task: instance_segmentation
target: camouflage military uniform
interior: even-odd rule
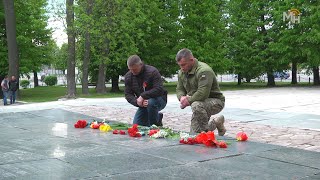
[[[180,100],[181,96],[188,96],[188,100],[191,106],[193,113],[191,121],[191,132],[200,132],[208,130],[208,122],[211,116],[220,112],[224,107],[225,102],[225,98],[221,92],[217,81],[216,76],[211,67],[204,63],[196,60],[194,67],[190,71],[186,73],[180,71],[178,74],[178,82],[176,90],[178,99]]]

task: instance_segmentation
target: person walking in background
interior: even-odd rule
[[[155,67],[149,65],[145,65],[142,61],[139,56],[135,55],[128,57],[127,64],[129,71],[125,75],[125,97],[128,102],[138,108],[133,120],[133,124],[136,124],[144,126],[150,126],[154,124],[158,126],[162,126],[163,115],[160,111],[166,107],[167,101],[167,92],[164,88],[160,73]]]
[[[226,130],[224,126],[224,116],[220,115],[209,121],[210,117],[220,112],[224,108],[225,102],[225,98],[221,92],[217,81],[216,76],[212,68],[205,63],[201,62],[194,58],[192,52],[188,49],[184,48],[179,51],[176,56],[176,61],[180,68],[178,75],[178,83],[176,89],[177,97],[180,102],[180,108],[183,109],[188,106],[191,106],[192,112],[191,126],[190,133],[199,133],[203,131],[214,131],[217,127],[218,133],[221,137],[225,134]]]
[[[1,84],[3,95],[3,101],[4,105],[7,105],[7,99],[9,95],[9,82],[7,74],[3,80],[2,80]]]
[[[10,104],[14,104],[16,99],[16,91],[17,91],[19,86],[18,81],[17,81],[15,76],[12,76],[9,82],[9,86],[10,98]]]

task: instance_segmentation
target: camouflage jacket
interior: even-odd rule
[[[217,80],[216,76],[212,68],[205,63],[196,60],[195,64],[191,70],[189,72],[185,73],[181,71],[179,71],[178,76],[178,82],[176,90],[177,96],[180,101],[181,96],[185,96],[187,95],[191,97],[188,97],[188,100],[191,105],[194,101],[203,101],[208,98],[217,98],[224,102],[225,98],[221,92]]]

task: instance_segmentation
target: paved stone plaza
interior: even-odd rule
[[[73,124],[79,119],[86,119],[91,120],[97,118],[131,123],[135,108],[129,105],[123,98],[103,99],[81,99],[43,103],[6,106],[1,106],[0,129],[0,179],[320,179],[320,110],[320,101],[319,88],[271,88],[273,89],[232,91],[224,92],[227,99],[226,107],[222,113],[226,118],[226,123],[228,131],[225,137],[218,137],[219,140],[224,140],[230,143],[227,149],[209,148],[198,145],[182,145],[176,140],[165,139],[135,138],[105,133],[88,128],[84,129],[74,129]],[[191,112],[190,108],[183,110],[179,109],[178,102],[174,95],[170,95],[167,107],[163,110],[164,114],[164,125],[182,131],[189,131]],[[249,142],[235,142],[235,134],[243,129],[249,136]]]

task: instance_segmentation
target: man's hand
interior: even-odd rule
[[[137,100],[137,102],[138,106],[143,107],[143,103],[144,99],[140,96],[139,97]]]
[[[190,96],[188,96],[182,96],[180,99],[180,108],[183,109],[191,104],[189,102],[187,98],[188,97]]]
[[[147,107],[148,105],[148,100],[144,100],[143,103],[143,107]]]

